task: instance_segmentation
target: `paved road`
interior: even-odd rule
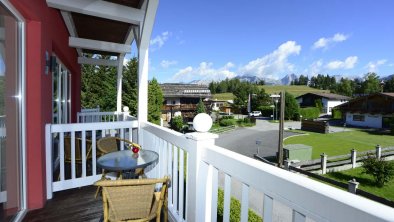
[[[220,134],[218,139],[216,141],[216,145],[217,145],[249,157],[253,157],[253,155],[257,153],[257,149],[259,146],[259,155],[264,157],[275,156],[277,151],[278,144],[279,138],[279,123],[271,123],[265,120],[261,119],[257,119],[256,126],[252,127],[242,128],[238,128],[232,131]],[[289,127],[296,128],[300,128],[294,123],[286,123],[285,128]],[[293,135],[297,133],[288,132],[284,132],[284,138]],[[256,140],[260,140],[262,142],[260,146],[256,145]]]

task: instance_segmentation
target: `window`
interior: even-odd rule
[[[52,123],[57,124],[67,123],[71,122],[71,74],[66,67],[57,58],[56,69],[53,73],[52,81],[53,103],[53,116]]]
[[[365,120],[365,116],[363,115],[353,115],[353,121],[357,121],[364,122]]]

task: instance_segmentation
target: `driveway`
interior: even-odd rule
[[[257,153],[257,150],[259,150],[259,155],[264,157],[275,156],[278,148],[279,136],[279,123],[271,123],[266,120],[262,119],[256,119],[256,126],[252,127],[238,128],[232,131],[220,134],[218,139],[216,141],[216,145],[220,146],[243,155],[253,158],[253,155]],[[300,128],[299,122],[286,122],[285,128]],[[284,138],[297,134],[298,133],[288,132],[284,131]],[[261,145],[256,145],[256,141],[261,141]]]

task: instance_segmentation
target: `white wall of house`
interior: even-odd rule
[[[323,107],[323,111],[325,111],[324,113],[331,115],[332,113],[332,108],[339,105],[344,103],[348,101],[344,100],[329,100],[325,98],[323,98],[322,101]]]
[[[168,105],[180,105],[180,98],[166,98],[167,103],[165,104]]]
[[[369,114],[351,113],[347,112],[346,115],[346,124],[348,125],[365,127],[378,128],[382,128],[382,116],[381,114],[371,115],[373,114]]]

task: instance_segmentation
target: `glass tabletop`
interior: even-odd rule
[[[133,170],[139,168],[144,168],[153,163],[157,161],[159,156],[156,152],[149,150],[140,150],[139,154],[135,154],[130,150],[121,150],[123,151],[112,152],[104,155],[97,160],[97,165],[101,168],[110,171],[128,171]]]

